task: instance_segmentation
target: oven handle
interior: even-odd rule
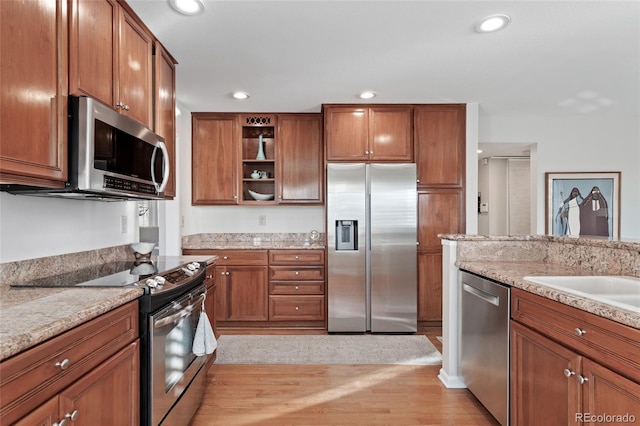
[[[191,304],[185,307],[179,311],[167,317],[154,321],[154,328],[161,328],[169,324],[189,316],[196,306],[204,301],[206,296],[205,293],[201,293],[198,301]]]

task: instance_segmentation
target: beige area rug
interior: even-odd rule
[[[221,364],[388,364],[411,365],[439,365],[442,361],[442,356],[425,335],[377,335],[364,334],[360,335],[222,335],[218,340],[216,363]]]

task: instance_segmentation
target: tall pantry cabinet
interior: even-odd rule
[[[442,246],[437,234],[465,233],[465,188],[466,106],[462,104],[453,104],[435,105],[418,105],[414,107],[414,135],[415,161],[417,165],[418,196],[418,325],[441,325],[442,317]]]

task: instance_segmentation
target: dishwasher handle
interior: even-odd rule
[[[463,290],[487,302],[496,306],[500,306],[500,299],[499,297],[484,291],[471,286],[467,284],[463,283]]]

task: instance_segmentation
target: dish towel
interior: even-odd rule
[[[211,325],[204,309],[204,300],[203,302],[203,306],[195,333],[192,348],[193,353],[197,356],[207,355],[213,353],[217,347],[217,342]]]

